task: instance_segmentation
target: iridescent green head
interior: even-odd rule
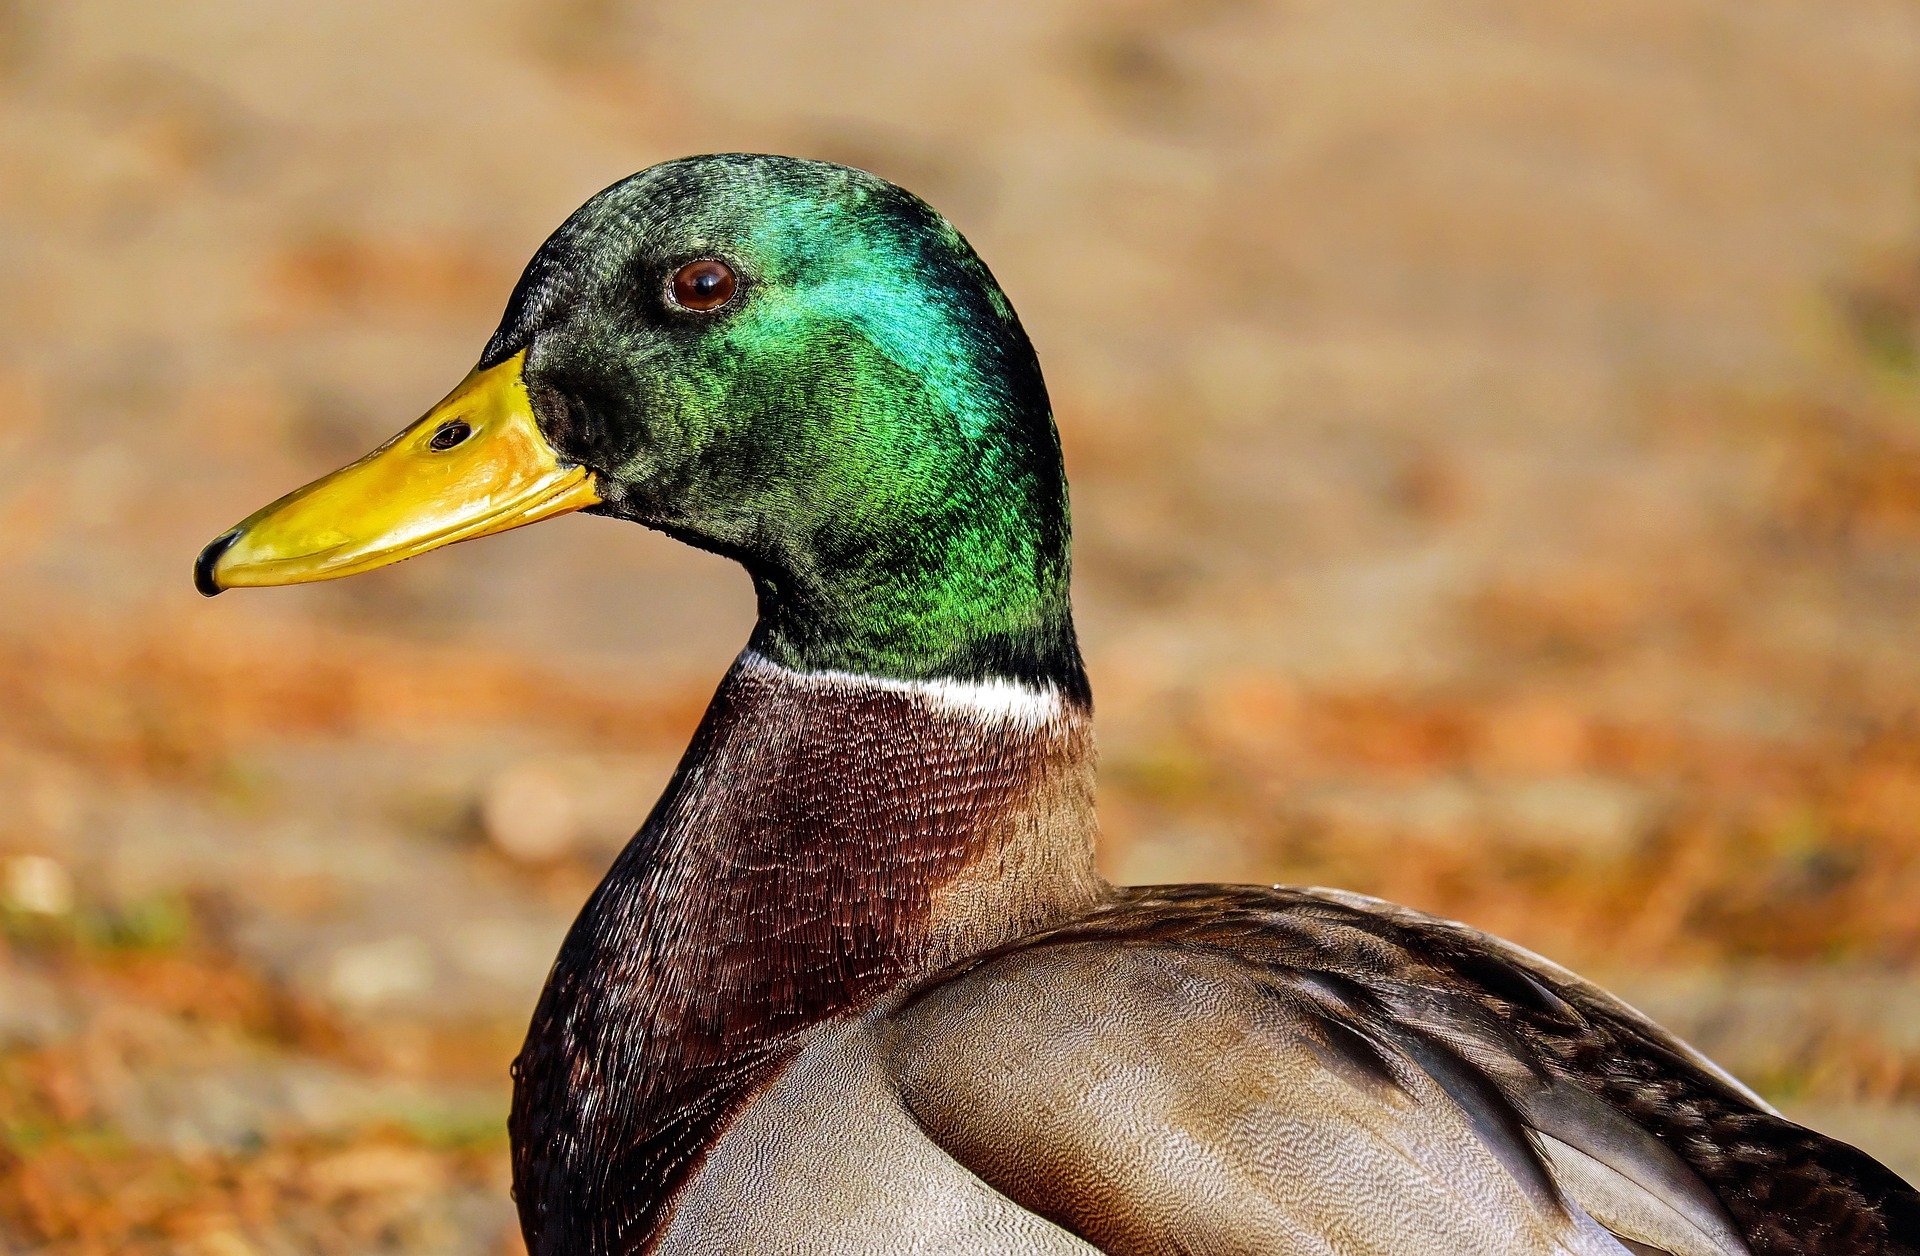
[[[440,510],[427,529],[380,520],[378,538],[338,525],[316,546],[316,514],[342,493],[332,477],[278,503],[211,546],[200,564],[203,589],[330,577],[575,507],[634,520],[741,561],[754,578],[761,611],[752,646],[779,664],[908,678],[1001,676],[1086,692],[1069,611],[1069,515],[1059,447],[1038,363],[1015,314],[987,269],[946,220],[914,196],[872,175],[827,163],[737,153],[665,162],[592,198],[545,243],[529,265],[475,374],[429,415],[344,475],[369,479],[384,461],[435,471],[463,457],[478,467],[442,479],[486,481],[485,511]],[[502,432],[520,441],[505,469],[481,447]]]

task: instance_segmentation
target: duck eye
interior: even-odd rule
[[[443,424],[435,431],[429,441],[430,448],[435,451],[442,452],[449,450],[466,440],[472,433],[471,425],[458,419]]]
[[[715,311],[728,303],[737,288],[736,275],[730,266],[716,259],[700,259],[682,266],[672,277],[671,292],[674,303],[686,310],[703,313]]]

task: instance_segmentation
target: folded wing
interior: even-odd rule
[[[1790,1124],[1705,1060],[1610,996],[1531,955],[1452,923],[1333,891],[1201,888],[1136,892],[1097,915],[981,958],[910,993],[888,1024],[888,1055],[908,1108],[933,1140],[993,1187],[1110,1253],[1668,1253],[1672,1256],[1798,1256],[1914,1252],[1912,1188],[1859,1152]]]

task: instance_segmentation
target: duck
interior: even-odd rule
[[[194,570],[201,593],[339,578],[571,511],[632,521],[739,563],[752,579],[758,616],[661,797],[565,935],[512,1070],[511,1176],[524,1238],[532,1256],[724,1253],[1238,1253],[1793,1256],[1920,1253],[1920,1195],[1866,1153],[1789,1121],[1745,1085],[1624,1002],[1546,959],[1467,926],[1342,890],[1277,886],[1113,887],[1096,870],[1092,696],[1070,612],[1070,504],[1057,429],[1036,352],[1002,289],[964,237],[925,201],[875,175],[827,162],[737,152],[667,161],[612,185],[574,212],[531,258],[475,368],[443,401],[364,458],[270,504],[205,547]]]

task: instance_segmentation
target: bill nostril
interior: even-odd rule
[[[235,528],[217,538],[203,549],[195,563],[194,574],[195,587],[203,595],[209,597],[215,596],[223,591],[214,575],[214,568],[220,558],[238,539],[239,529]]]
[[[454,420],[441,425],[430,438],[429,445],[435,452],[444,452],[453,448],[466,440],[472,433],[472,428],[466,421]]]

